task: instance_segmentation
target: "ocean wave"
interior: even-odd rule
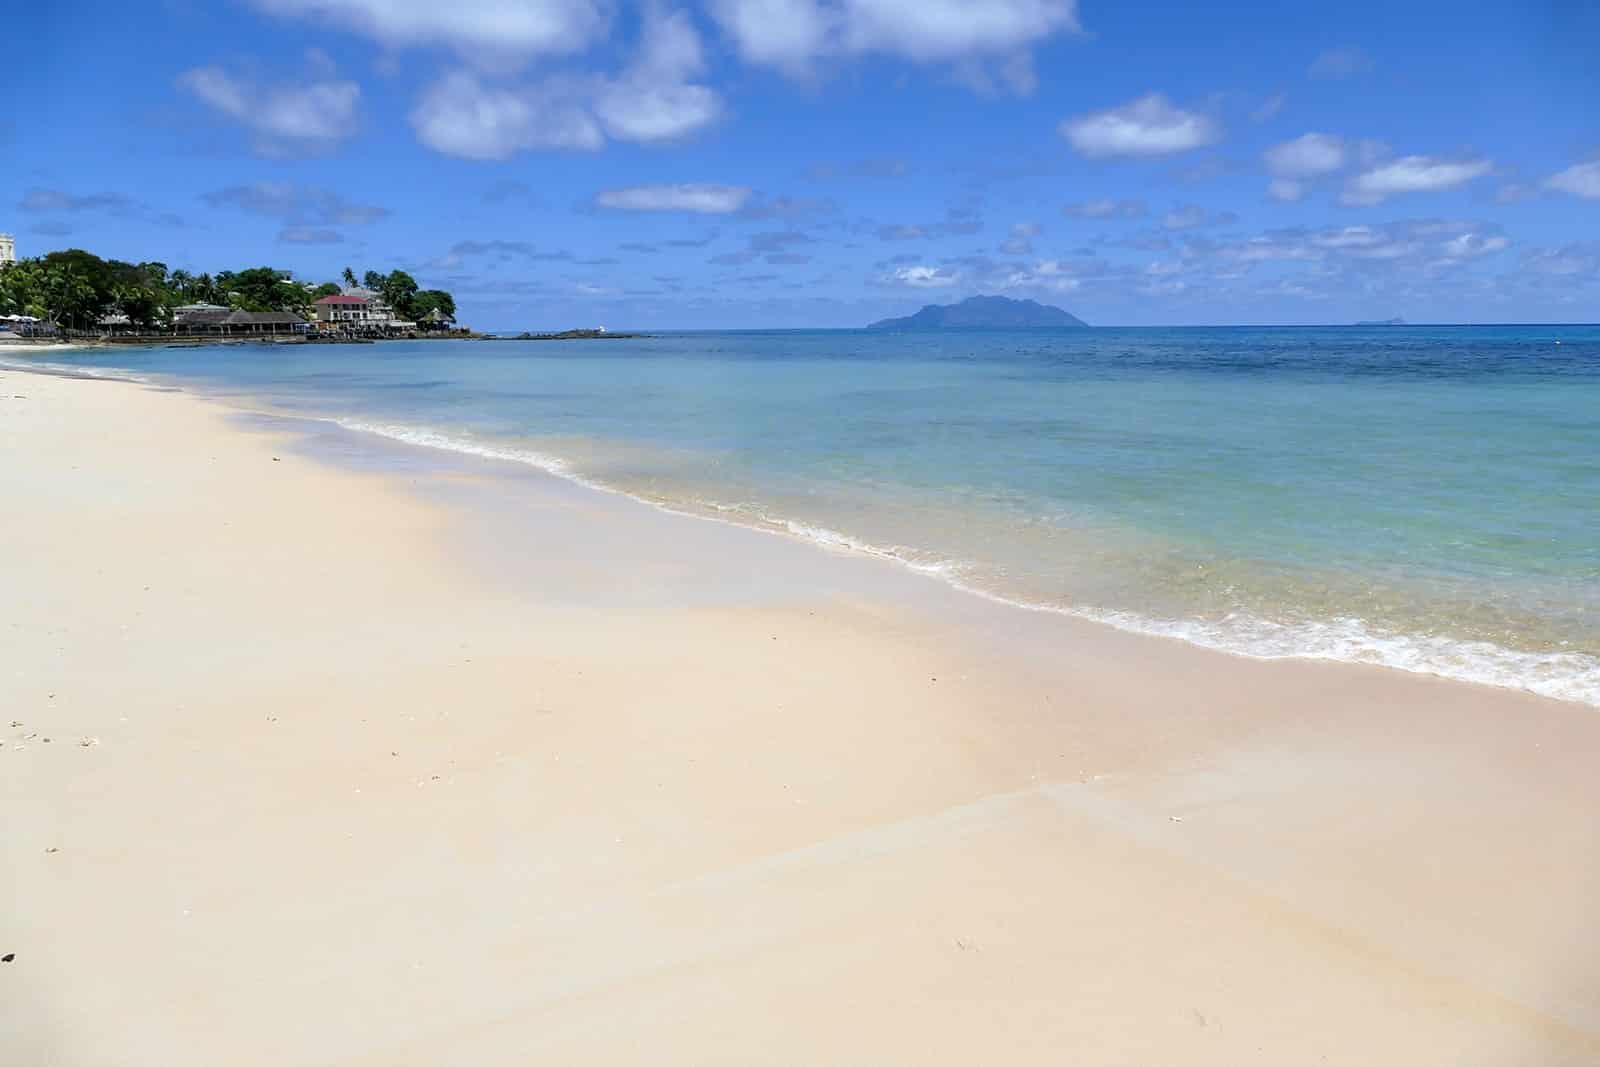
[[[1519,651],[1487,642],[1386,631],[1356,617],[1286,623],[1240,613],[1219,619],[1165,618],[1022,599],[985,588],[971,577],[977,566],[967,561],[933,558],[926,551],[900,545],[878,545],[840,531],[774,514],[760,505],[701,499],[685,503],[656,500],[579,474],[562,458],[529,449],[414,426],[335,418],[336,425],[414,445],[529,465],[588,488],[624,496],[672,514],[726,523],[803,540],[823,548],[882,559],[988,600],[1024,610],[1083,619],[1130,632],[1179,640],[1216,651],[1258,660],[1304,659],[1363,664],[1508,689],[1600,707],[1600,659],[1582,654]]]

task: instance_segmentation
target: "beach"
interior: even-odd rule
[[[1600,1061],[1600,815],[1600,713],[1589,705],[1358,664],[1246,658],[977,597],[880,559],[676,514],[521,465],[397,444],[311,420],[271,419],[182,391],[0,370],[0,551],[7,594],[0,616],[0,764],[7,818],[0,1047],[25,1064],[969,1063],[1196,1064],[1591,1064]]]

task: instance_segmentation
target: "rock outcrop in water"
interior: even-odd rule
[[[1017,300],[996,296],[976,296],[952,305],[928,305],[911,316],[879,320],[866,328],[876,330],[1014,329],[1019,328],[1064,327],[1085,328],[1088,324],[1063,309],[1029,300]]]

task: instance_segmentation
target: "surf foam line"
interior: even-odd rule
[[[704,512],[653,499],[579,474],[563,459],[527,449],[497,445],[431,429],[329,417],[328,421],[347,429],[418,446],[529,465],[589,489],[621,496],[673,515],[721,523],[800,540],[831,551],[863,555],[893,563],[971,595],[1019,609],[1086,620],[1136,634],[1180,640],[1207,649],[1256,660],[1301,659],[1361,664],[1512,690],[1600,707],[1600,659],[1580,654],[1521,652],[1496,645],[1423,634],[1404,634],[1377,629],[1355,616],[1319,622],[1284,623],[1240,613],[1219,620],[1150,618],[1130,613],[1032,601],[1005,596],[972,583],[963,576],[974,566],[963,561],[917,558],[926,554],[904,546],[877,546],[842,532],[770,514],[760,506],[694,501]]]

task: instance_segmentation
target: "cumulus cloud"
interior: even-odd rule
[[[1449,160],[1420,155],[1411,155],[1378,165],[1357,175],[1347,183],[1340,202],[1350,205],[1372,205],[1398,194],[1441,191],[1457,187],[1489,173],[1493,164],[1487,160]]]
[[[819,59],[874,53],[894,56],[918,62],[968,62],[992,58],[1000,61],[999,79],[1018,92],[1032,91],[1031,63],[1026,54],[1031,47],[1054,34],[1079,31],[1076,0],[987,0],[982,4],[965,0],[712,0],[710,13],[745,61],[775,67],[794,76],[808,73]],[[966,67],[962,79],[971,83],[974,68]]]
[[[958,283],[960,279],[958,274],[946,268],[918,264],[895,268],[880,278],[884,284],[904,287],[924,289],[931,288],[948,288]]]
[[[320,26],[335,25],[393,47],[450,45],[468,59],[504,59],[544,54],[569,54],[581,52],[603,36],[608,29],[610,5],[599,0],[538,0],[534,2],[506,3],[501,0],[453,0],[448,4],[430,0],[253,0],[256,7],[270,14],[307,19]]]
[[[1284,202],[1298,201],[1306,194],[1308,181],[1328,175],[1345,168],[1352,153],[1351,147],[1344,138],[1330,134],[1311,132],[1270,147],[1262,154],[1268,171],[1273,176],[1268,186],[1268,194],[1272,199]]]
[[[1346,144],[1343,138],[1330,134],[1311,132],[1273,146],[1263,154],[1269,173],[1280,178],[1297,179],[1321,176],[1342,169],[1346,163]]]
[[[675,184],[638,186],[604,190],[594,197],[595,206],[616,210],[651,212],[682,212],[704,214],[731,214],[739,211],[749,199],[752,191],[748,187],[712,184]]]
[[[1592,162],[1578,164],[1561,171],[1547,179],[1544,184],[1547,188],[1588,199],[1600,199],[1600,159]]]
[[[705,64],[700,39],[684,11],[647,18],[639,56],[620,78],[602,85],[594,109],[611,134],[618,139],[647,143],[678,139],[719,119],[723,109],[719,96],[707,86],[692,84],[690,80],[704,72]]]
[[[645,17],[640,45],[632,62],[617,77],[556,75],[531,84],[500,86],[486,84],[478,75],[464,70],[448,74],[426,90],[410,118],[421,142],[445,154],[474,159],[504,159],[526,150],[599,150],[609,137],[643,144],[678,140],[718,120],[724,111],[721,99],[712,89],[692,82],[706,67],[700,41],[686,14],[654,11]]]
[[[330,148],[356,133],[360,87],[352,81],[324,80],[300,84],[264,86],[238,78],[213,65],[189,70],[179,76],[178,85],[217,112],[245,126],[257,135],[256,149],[262,154],[275,155]]]
[[[1161,93],[1149,93],[1121,106],[1064,120],[1058,130],[1079,153],[1092,158],[1124,157],[1153,158],[1185,152],[1214,143],[1221,135],[1220,125],[1209,115],[1177,108]]]
[[[1146,214],[1146,206],[1142,201],[1129,199],[1117,200],[1105,198],[1066,204],[1062,210],[1065,215],[1076,218],[1101,219],[1130,219],[1142,217]]]
[[[539,149],[598,150],[606,142],[599,125],[588,109],[588,98],[582,89],[556,79],[531,88],[509,89],[486,86],[472,73],[459,71],[448,74],[426,90],[411,114],[411,122],[420,142],[444,154],[479,160],[505,159],[521,151]]]

